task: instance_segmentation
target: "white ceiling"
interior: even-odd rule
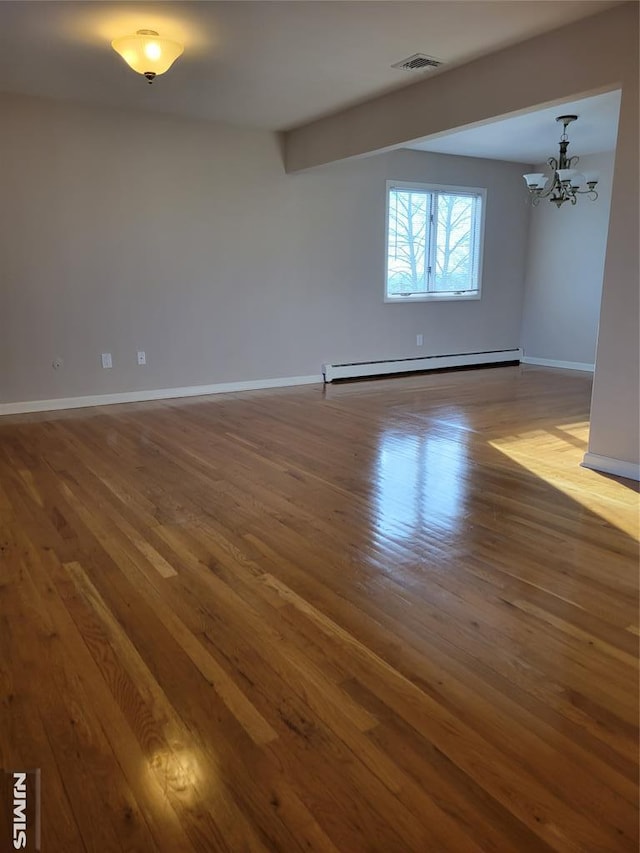
[[[324,0],[193,2],[57,2],[10,2],[0,1],[0,91],[10,91],[192,116],[269,129],[285,129],[420,79],[423,75],[391,69],[389,65],[417,52],[425,52],[453,66],[611,6],[618,0],[521,0],[429,2]],[[151,86],[127,68],[110,47],[110,40],[144,27],[184,42],[186,51],[171,70]]]
[[[555,121],[558,115],[573,114],[579,117],[577,121],[569,125],[567,132],[570,142],[569,155],[582,155],[615,150],[621,91],[614,91],[603,94],[560,104],[524,114],[509,117],[493,122],[418,141],[405,147],[419,150],[532,164],[544,163],[550,156],[557,156],[559,140],[563,126]]]

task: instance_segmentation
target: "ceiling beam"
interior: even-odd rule
[[[406,87],[283,133],[284,160],[286,172],[296,172],[324,164],[400,146],[421,138],[561,101],[621,87],[632,63],[630,59],[637,52],[638,4],[634,0],[530,39]]]

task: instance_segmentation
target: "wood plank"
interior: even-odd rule
[[[635,851],[638,847],[638,491],[633,484],[579,467],[588,434],[590,377],[526,366],[270,391],[0,418],[0,763],[43,768],[43,850],[215,850],[416,851]]]

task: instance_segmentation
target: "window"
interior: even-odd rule
[[[392,302],[431,300],[480,299],[481,268],[484,213],[486,190],[393,182],[387,183],[387,247],[385,301]]]

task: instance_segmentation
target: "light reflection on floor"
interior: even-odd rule
[[[638,539],[639,527],[638,496],[630,484],[625,484],[600,473],[579,467],[588,444],[589,422],[582,422],[556,425],[548,429],[539,429],[490,441],[491,446],[594,513],[633,538]],[[540,453],[542,447],[549,449],[549,453]]]
[[[374,496],[374,523],[379,535],[396,539],[411,539],[426,528],[438,527],[445,533],[455,533],[464,514],[466,491],[467,446],[465,433],[456,431],[454,438],[431,433],[420,435],[390,430],[380,437],[376,462],[376,490]]]
[[[156,782],[160,784],[164,796],[171,800],[172,796],[177,796],[182,802],[191,805],[195,804],[202,795],[201,787],[203,783],[195,750],[181,748],[177,745],[173,747],[156,751],[149,762],[148,767]]]

